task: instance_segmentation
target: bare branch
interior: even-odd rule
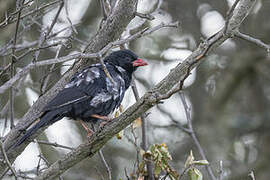
[[[195,133],[193,128],[191,116],[191,110],[187,103],[185,99],[185,95],[182,93],[180,93],[180,97],[185,110],[186,117],[187,121],[188,128],[190,132],[189,134],[192,139],[194,142],[202,158],[202,159],[207,160],[205,153]],[[216,180],[216,177],[215,177],[211,168],[209,165],[206,165],[206,169],[208,173],[212,180]]]
[[[1,151],[3,155],[7,165],[8,165],[9,168],[12,172],[15,177],[16,180],[17,180],[18,177],[16,172],[14,168],[13,168],[11,163],[10,162],[6,153],[4,145],[1,139],[0,141]],[[5,175],[4,172],[1,176],[3,177]]]
[[[150,14],[145,14],[137,12],[136,15],[137,16],[141,18],[143,18],[149,20],[154,20],[155,19],[154,16],[153,16]]]
[[[112,84],[116,84],[115,83],[108,70],[105,64],[104,65],[104,61],[101,55],[99,55],[100,62],[102,66],[103,70],[105,73],[105,74],[111,82]]]
[[[30,70],[35,68],[39,66],[49,65],[52,64],[59,63],[67,61],[74,59],[87,58],[97,58],[104,54],[111,48],[115,46],[118,46],[124,43],[126,43],[144,36],[146,36],[162,28],[173,27],[177,27],[178,23],[173,23],[165,24],[163,23],[155,27],[148,29],[148,28],[141,31],[125,39],[113,42],[108,44],[102,49],[99,52],[95,53],[78,53],[58,58],[55,58],[36,62],[32,62],[23,68],[21,71],[17,72],[15,76],[0,87],[0,94],[4,93],[7,89],[11,87],[14,83],[22,77],[26,75]]]
[[[62,1],[54,18],[47,32],[44,35],[44,32],[41,32],[39,41],[38,48],[40,48],[44,43],[51,32],[53,28],[56,23],[61,11],[62,11],[62,10],[64,6],[64,0],[62,0]],[[39,50],[35,52],[35,56],[33,61],[37,61],[38,57],[40,53],[40,50]]]
[[[219,171],[218,175],[219,173],[218,180],[223,180],[224,171],[223,168],[223,161],[221,160],[219,164],[220,164],[219,167],[220,167]]]
[[[45,91],[47,87],[49,80],[51,76],[51,74],[50,74],[53,70],[56,64],[53,64],[49,69],[49,74],[46,76],[42,82],[40,90],[40,91],[42,95]],[[60,46],[59,47],[56,52],[55,58],[58,58],[60,51],[62,47],[62,45]]]
[[[259,39],[257,39],[248,35],[242,33],[238,31],[235,33],[235,36],[247,41],[248,41],[257,45],[258,46],[263,48],[266,49],[267,53],[269,53],[270,49],[270,45],[266,44]]]
[[[16,8],[19,9],[18,15],[17,18],[16,26],[15,31],[13,42],[12,54],[12,58],[10,68],[10,75],[11,79],[13,77],[15,73],[15,69],[14,64],[16,62],[15,53],[15,48],[17,41],[17,37],[19,28],[21,13],[22,7],[24,3],[24,0],[20,1],[17,1],[17,3],[18,3]],[[10,103],[10,126],[11,130],[15,125],[14,124],[14,90],[12,86],[10,89],[9,95]]]
[[[146,120],[146,116],[144,112],[141,117],[142,125],[142,129],[141,127],[142,133],[142,149],[146,152],[148,149],[147,131],[146,129],[147,127],[146,122],[147,124]],[[139,95],[138,90],[136,84],[134,80],[134,78],[133,77],[131,85],[136,101],[139,101]],[[150,161],[147,162],[147,167],[148,177],[150,180],[154,180],[153,170],[152,165]]]
[[[111,11],[111,6],[108,0],[100,0],[102,10],[103,16],[103,21],[105,21],[109,15]]]
[[[65,3],[65,8],[66,16],[72,30],[75,34],[79,34],[78,33],[70,18],[68,8],[68,0],[63,0],[65,1],[64,5]]]
[[[108,175],[109,180],[112,180],[112,176],[111,169],[105,159],[103,154],[102,150],[99,150],[98,155],[99,153],[100,159],[101,159],[103,163],[106,168]]]
[[[134,162],[133,169],[133,174],[137,173],[136,172],[136,168],[138,169],[139,164],[140,148],[138,145],[138,138],[135,132],[135,127],[131,126],[130,127],[131,133],[133,137],[134,140],[133,140],[126,134],[125,133],[127,131],[124,131],[124,134],[125,137],[128,141],[129,142],[133,145],[136,151],[136,161]],[[138,171],[137,174],[138,176]]]
[[[240,0],[235,0],[234,4],[232,6],[228,11],[226,15],[225,27],[224,28],[224,33],[228,32],[227,31],[229,20],[231,17],[233,13],[233,12],[235,9]]]
[[[70,150],[74,150],[74,148],[62,145],[59,144],[55,142],[56,143],[54,143],[43,141],[38,140],[37,142],[40,144],[48,145],[56,147],[58,147]]]
[[[62,2],[62,0],[58,0],[48,3],[46,3],[46,4],[32,11],[28,12],[25,14],[21,15],[20,19],[22,19],[31,15],[44,9],[51,6],[56,4],[60,2]],[[13,16],[18,13],[18,11],[14,11],[16,12],[11,13],[11,16],[6,17],[6,19],[0,23],[0,28],[4,27],[9,24],[15,22],[12,17]]]

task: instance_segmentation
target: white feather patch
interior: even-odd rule
[[[90,104],[91,106],[96,107],[101,103],[104,103],[110,100],[111,98],[112,100],[112,96],[108,93],[103,92],[98,94],[91,100]]]

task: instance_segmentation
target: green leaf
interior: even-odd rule
[[[190,179],[191,180],[203,180],[203,176],[201,172],[196,168],[190,168],[188,171],[188,175]]]
[[[155,166],[155,168],[154,172],[155,176],[159,176],[161,172],[161,170],[162,170],[160,166],[156,165],[158,166]]]
[[[144,172],[145,162],[143,160],[139,165],[139,169],[138,169],[140,173],[143,173]]]
[[[191,149],[190,154],[187,158],[187,159],[185,163],[185,168],[186,168],[192,165],[194,160],[194,158],[192,150]]]
[[[209,165],[209,162],[206,160],[199,160],[197,161],[193,161],[193,164],[198,165]]]
[[[179,177],[179,175],[177,171],[173,170],[172,169],[169,173],[170,178],[173,179],[178,179]]]

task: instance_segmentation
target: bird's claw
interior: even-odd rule
[[[88,128],[86,124],[85,125],[83,121],[80,121],[80,122],[82,126],[87,132],[87,137],[88,139],[93,135],[94,131]]]
[[[101,128],[99,129],[103,129],[107,123],[111,122],[112,120],[112,119],[107,117],[107,119],[105,121],[101,122],[99,127]]]

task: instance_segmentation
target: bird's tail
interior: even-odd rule
[[[20,145],[28,138],[38,131],[41,127],[52,124],[62,118],[60,117],[59,117],[57,112],[53,111],[48,111],[50,112],[46,112],[35,125],[28,130],[26,132],[21,138],[21,139],[14,144],[13,147],[14,148]]]

